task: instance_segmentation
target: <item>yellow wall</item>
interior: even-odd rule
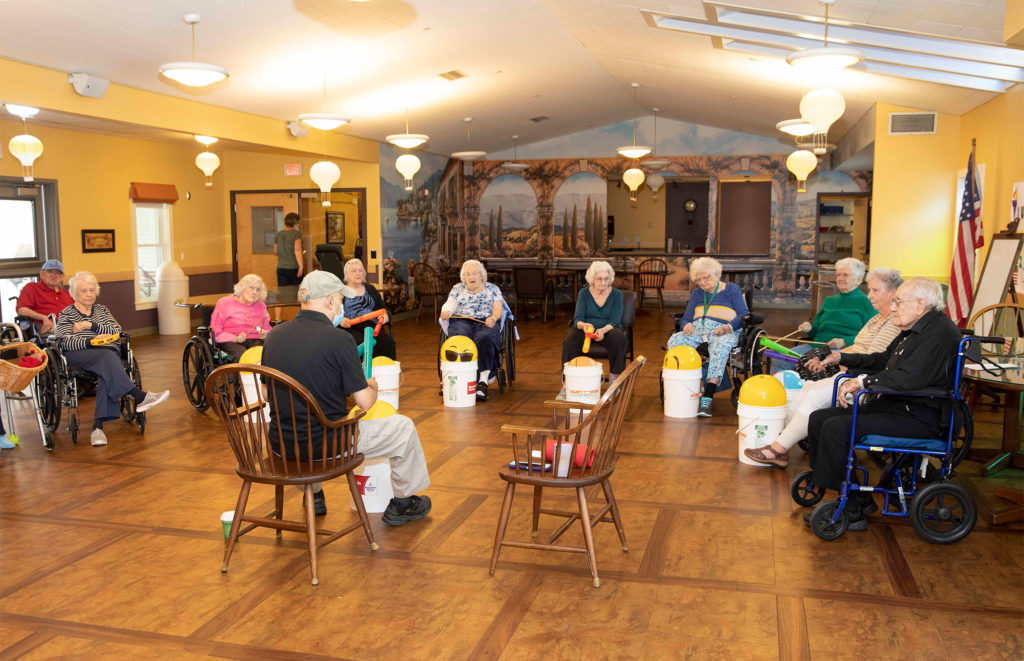
[[[659,191],[658,200],[654,200],[650,188],[645,184],[640,187],[636,204],[630,202],[627,187],[623,183],[620,189],[615,182],[609,182],[607,198],[607,215],[615,217],[615,235],[610,242],[613,247],[636,247],[636,237],[639,237],[641,247],[662,250],[665,244],[665,198],[666,192],[664,187]],[[580,210],[579,220],[582,226],[582,210]]]
[[[871,241],[871,267],[886,266],[900,269],[905,276],[924,276],[948,283],[951,258],[953,225],[958,214],[956,196],[957,170],[966,166],[966,158],[961,159],[961,117],[939,113],[936,134],[888,136],[888,113],[920,110],[879,103],[875,107],[876,116]]]

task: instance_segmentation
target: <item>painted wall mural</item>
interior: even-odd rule
[[[589,172],[582,172],[571,176],[560,186],[554,198],[554,233],[552,244],[554,257],[584,256],[604,253],[607,243],[607,224],[606,219],[607,181]]]

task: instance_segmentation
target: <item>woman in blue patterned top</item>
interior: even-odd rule
[[[441,310],[440,318],[448,321],[448,336],[461,335],[471,338],[477,347],[479,375],[476,392],[478,400],[487,400],[487,382],[496,374],[500,353],[500,323],[504,307],[501,291],[496,285],[487,283],[487,275],[482,263],[476,260],[466,260],[461,267],[460,278],[462,282],[454,286]]]
[[[742,292],[736,284],[721,282],[722,265],[716,260],[708,256],[692,260],[690,267],[690,279],[700,287],[692,291],[686,311],[679,323],[683,324],[682,329],[671,336],[667,348],[684,345],[694,347],[706,342],[708,346],[709,360],[703,395],[700,400],[698,417],[711,417],[712,398],[723,376],[729,354],[738,341],[738,332],[742,324],[742,320],[749,312]]]
[[[344,296],[344,317],[339,326],[346,329],[353,337],[357,345],[362,344],[364,340],[364,328],[376,326],[377,318],[356,324],[350,324],[348,320],[378,310],[384,309],[384,324],[389,319],[386,307],[377,289],[371,284],[365,282],[366,271],[360,259],[354,258],[347,261],[343,268],[344,282],[353,290],[354,296]],[[396,358],[396,349],[392,336],[382,330],[377,336],[373,351],[373,356],[385,356],[393,360]]]

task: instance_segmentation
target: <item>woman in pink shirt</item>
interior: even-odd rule
[[[211,327],[217,346],[230,356],[236,362],[245,350],[262,342],[270,328],[270,319],[265,303],[267,296],[267,290],[263,281],[258,275],[250,273],[242,277],[234,287],[234,294],[219,299],[212,314]]]

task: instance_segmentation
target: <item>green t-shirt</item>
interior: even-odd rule
[[[275,240],[277,248],[277,258],[278,256],[277,268],[284,269],[298,269],[299,265],[296,259],[294,245],[296,240],[301,239],[301,233],[297,228],[280,230],[276,235]]]
[[[807,335],[811,340],[827,342],[834,338],[842,338],[848,346],[854,343],[856,335],[868,320],[877,313],[867,296],[859,289],[856,288],[846,293],[838,293],[825,299],[812,324],[812,331]]]

